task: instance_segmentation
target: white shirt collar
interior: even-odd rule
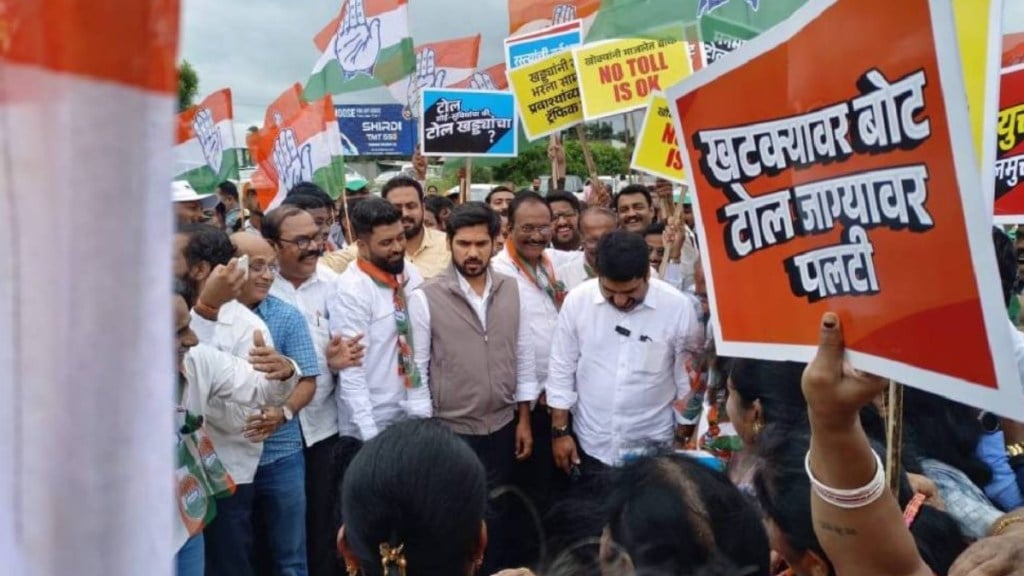
[[[457,270],[455,271],[458,283],[460,288],[467,297],[472,298],[478,298],[483,299],[488,297],[492,289],[492,276],[489,268],[486,273],[486,282],[483,294],[478,296],[476,292],[461,273]]]

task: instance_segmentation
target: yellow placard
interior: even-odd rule
[[[570,127],[582,122],[583,118],[577,76],[573,63],[572,55],[565,51],[521,67],[515,68],[507,71],[510,89],[514,93],[524,132],[528,139],[533,140]]]
[[[675,39],[629,39],[596,43],[573,49],[573,53],[582,97],[584,118],[588,121],[630,111],[646,106],[652,94],[677,83],[692,73],[692,69],[686,43]]]
[[[954,0],[953,4],[958,41],[967,95],[971,128],[978,160],[984,163],[986,155],[983,145],[985,141],[985,118],[994,117],[995,111],[986,112],[986,94],[988,79],[992,73],[998,76],[999,60],[998,51],[990,60],[989,53],[989,35],[994,32],[1001,38],[1001,30],[991,30],[993,0]],[[994,84],[998,91],[998,81]]]
[[[667,100],[663,94],[657,93],[652,96],[634,152],[630,168],[678,183],[686,183],[684,174],[683,161]]]

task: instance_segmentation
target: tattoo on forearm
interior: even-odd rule
[[[838,536],[855,536],[859,533],[855,529],[845,526],[841,526],[822,521],[823,522],[819,522],[819,527],[823,530],[830,532]]]

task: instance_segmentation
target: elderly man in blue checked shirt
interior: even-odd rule
[[[281,407],[268,406],[249,418],[244,436],[253,442],[263,442],[263,450],[253,483],[239,486],[234,496],[218,503],[219,515],[231,514],[238,544],[234,548],[240,556],[231,564],[231,573],[244,576],[255,575],[257,561],[263,568],[262,572],[303,576],[307,575],[305,468],[302,435],[296,415],[313,397],[319,372],[316,351],[305,319],[295,307],[269,294],[277,269],[275,250],[263,239],[248,233],[236,233],[231,238],[238,255],[249,256],[249,274],[238,301],[254,311],[266,324],[278,352],[292,359],[299,367],[302,376],[291,395]],[[266,533],[260,535],[266,546],[257,546],[259,557],[254,556],[253,515],[257,524]]]

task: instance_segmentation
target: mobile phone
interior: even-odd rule
[[[244,279],[248,282],[249,276],[249,255],[243,255],[238,258],[237,265],[243,271]]]

